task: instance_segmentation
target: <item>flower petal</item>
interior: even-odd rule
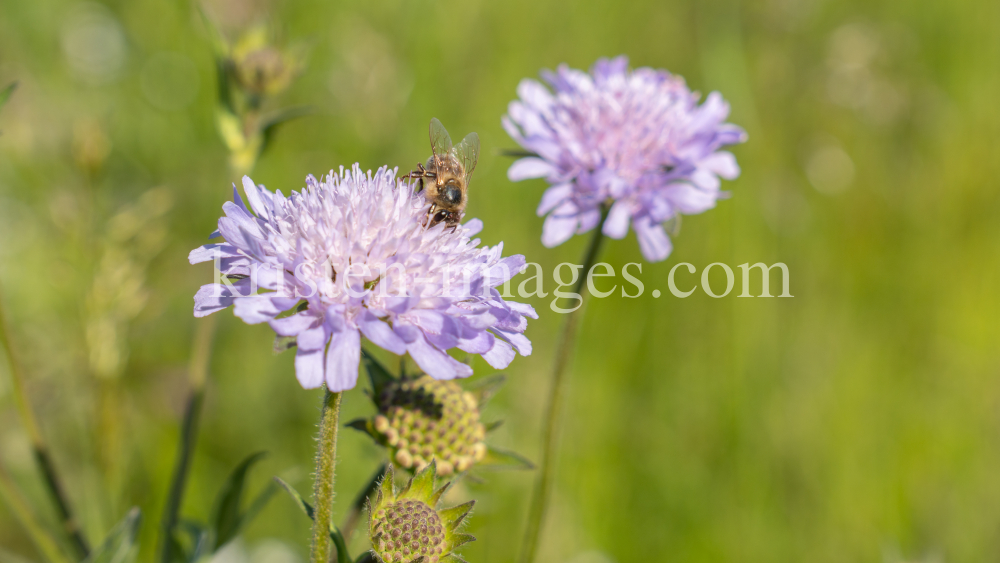
[[[320,387],[323,383],[324,379],[324,349],[306,351],[299,347],[295,359],[295,366],[296,376],[302,387],[306,389],[312,389]]]
[[[496,369],[505,369],[513,360],[517,356],[510,344],[498,338],[494,340],[494,346],[487,352],[482,354],[482,356],[490,366]]]
[[[472,374],[472,368],[453,359],[446,353],[432,346],[422,335],[407,345],[407,349],[411,357],[423,371],[437,379],[453,379],[457,377],[466,377]]]
[[[526,157],[518,160],[513,163],[508,170],[508,179],[512,181],[518,181],[528,179],[546,177],[555,173],[556,169],[548,162],[538,157]]]
[[[249,295],[251,291],[249,278],[235,281],[232,285],[222,284],[204,284],[195,295],[194,316],[200,318],[233,305],[234,301],[244,295]]]
[[[357,317],[356,321],[362,333],[373,343],[397,355],[402,355],[406,353],[406,343],[393,331],[391,327],[373,314],[369,310],[365,310]]]
[[[570,239],[576,232],[579,222],[575,213],[568,214],[570,208],[565,202],[561,207],[546,217],[543,227],[542,242],[545,247],[550,248],[557,246]],[[560,210],[566,208],[566,214],[560,213]],[[575,205],[570,205],[575,211]]]
[[[555,185],[549,188],[544,192],[536,212],[540,217],[553,210],[571,196],[573,192],[573,183],[564,183]]]
[[[640,248],[645,258],[651,262],[658,262],[666,259],[672,251],[672,244],[661,225],[652,223],[647,220],[636,221],[634,225]]]
[[[248,324],[256,324],[269,321],[282,312],[288,310],[296,304],[297,300],[283,297],[272,293],[237,297],[234,302],[234,314]]]
[[[360,340],[360,334],[357,329],[345,328],[346,329],[334,335],[327,351],[326,374],[327,388],[332,392],[340,392],[354,387],[357,382],[359,370],[361,345]]]
[[[619,200],[613,204],[603,225],[602,232],[611,238],[618,239],[622,239],[627,235],[631,218],[631,203],[625,200]]]

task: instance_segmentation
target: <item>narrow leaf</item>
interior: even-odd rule
[[[453,529],[457,528],[473,508],[475,501],[469,501],[469,502],[450,508],[439,511],[439,515],[443,523],[447,529]]]
[[[430,498],[434,490],[434,480],[436,473],[436,460],[432,460],[430,464],[428,464],[411,479],[399,496],[399,498],[411,498],[424,500]]]
[[[478,466],[484,469],[512,469],[527,470],[534,469],[535,465],[531,461],[517,453],[489,446],[488,446],[486,455]]]
[[[478,379],[466,385],[467,390],[473,394],[476,398],[480,407],[486,404],[500,389],[506,381],[506,376],[501,373]]]
[[[496,430],[504,424],[504,420],[497,420],[492,422],[484,424],[485,430],[486,433],[490,433]]]
[[[452,549],[454,549],[471,542],[476,540],[475,536],[469,534],[462,533],[458,534],[452,534]]]
[[[118,523],[112,530],[102,544],[92,551],[90,555],[85,559],[83,563],[129,563],[135,560],[138,550],[135,543],[141,520],[141,512],[137,507],[130,510],[123,520]]]
[[[248,472],[252,466],[266,456],[266,452],[258,452],[249,456],[237,466],[224,483],[218,494],[212,520],[212,526],[215,536],[215,546],[216,550],[230,541],[238,534],[243,524],[241,511],[243,494],[246,486],[246,479]]]
[[[297,347],[297,337],[293,336],[279,336],[281,335],[275,337],[273,348],[274,354],[279,354],[293,348]]]
[[[290,485],[278,477],[273,477],[274,481],[278,483],[292,498],[296,504],[310,520],[314,520],[314,511],[312,506],[302,498],[300,494]]]
[[[2,90],[0,90],[0,110],[4,106],[18,86],[18,82],[14,82],[9,85]]]
[[[377,400],[382,391],[383,386],[388,383],[395,381],[396,378],[391,375],[380,363],[368,354],[364,352],[363,360],[371,381],[373,392],[373,398]]]

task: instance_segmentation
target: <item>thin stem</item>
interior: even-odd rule
[[[211,348],[217,322],[216,316],[209,316],[197,324],[188,371],[191,388],[185,409],[176,463],[173,472],[167,501],[161,521],[160,536],[160,562],[169,563],[173,560],[173,543],[171,539],[174,527],[176,526],[194,450],[211,353]]]
[[[532,563],[535,559],[549,499],[551,484],[555,471],[555,459],[557,451],[557,438],[566,374],[571,362],[578,329],[587,295],[587,277],[597,259],[604,237],[601,229],[607,214],[607,207],[602,207],[602,220],[598,225],[585,254],[583,267],[574,292],[580,296],[580,306],[568,314],[557,344],[556,355],[542,436],[542,456],[531,500],[526,536],[519,559],[523,563]]]
[[[57,542],[41,524],[3,465],[0,463],[0,497],[11,509],[14,515],[23,526],[41,554],[52,563],[69,563],[69,559],[61,551]]]
[[[14,347],[11,343],[1,296],[0,297],[0,343],[3,347],[8,359],[13,385],[13,389],[16,405],[30,441],[33,455],[43,478],[47,490],[60,519],[62,526],[74,549],[74,555],[81,559],[86,558],[89,553],[89,547],[72,512],[69,502],[59,479],[47,445],[41,432],[37,418],[32,408],[27,394],[24,375]]]
[[[315,517],[313,529],[311,563],[329,563],[331,554],[331,544],[330,530],[334,497],[335,469],[340,407],[342,392],[331,393],[327,389],[324,399],[318,440],[314,489],[314,503]]]

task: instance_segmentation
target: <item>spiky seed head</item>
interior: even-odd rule
[[[386,384],[376,399],[379,411],[371,426],[391,451],[391,459],[401,467],[419,471],[435,460],[438,475],[445,476],[466,470],[485,457],[487,450],[485,442],[485,428],[480,419],[479,406],[476,397],[451,380],[438,380],[426,375],[415,379],[405,379]]]
[[[391,464],[374,498],[374,503],[369,499],[369,536],[373,552],[381,563],[440,563],[461,560],[452,553],[454,549],[475,539],[471,535],[456,532],[474,505],[474,501],[447,509],[436,509],[448,485],[434,490],[435,464],[432,462],[414,476],[402,491],[395,491]]]

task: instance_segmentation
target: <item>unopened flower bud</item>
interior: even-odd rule
[[[447,486],[434,490],[434,476],[437,470],[432,463],[416,474],[402,491],[395,490],[391,465],[369,506],[369,537],[376,560],[388,563],[408,563],[419,560],[425,563],[436,563],[455,560],[456,556],[449,557],[456,548],[476,539],[470,535],[456,532],[471,510],[475,501],[447,509],[436,509]]]

